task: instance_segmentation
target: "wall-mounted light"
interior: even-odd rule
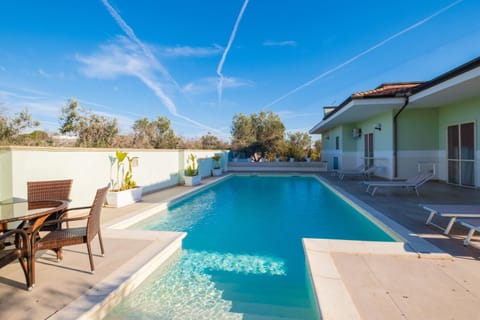
[[[377,123],[376,125],[375,123],[373,127],[374,129],[375,130],[381,131],[381,123]]]

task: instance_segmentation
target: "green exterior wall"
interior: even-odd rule
[[[353,152],[357,150],[357,139],[352,138],[352,129],[356,127],[352,124],[346,124],[342,126],[342,132],[343,140],[342,144],[343,148],[343,151],[348,152]]]
[[[407,108],[401,113],[397,119],[398,147],[398,151],[432,150],[438,150],[439,145],[438,134],[438,108],[408,109],[408,105]]]
[[[343,131],[341,126],[332,129],[326,132],[322,135],[322,148],[323,150],[334,151],[336,150],[335,138],[338,136],[340,139],[340,151],[342,148],[343,138]]]
[[[393,138],[392,140],[393,132],[393,111],[388,111],[377,115],[364,121],[355,123],[351,128],[360,128],[362,131],[362,137],[353,140],[355,141],[356,147],[355,151],[360,152],[363,156],[364,148],[364,142],[363,137],[365,134],[372,133],[374,134],[374,151],[391,151],[393,147]],[[381,130],[375,130],[374,127],[377,123],[381,125]]]

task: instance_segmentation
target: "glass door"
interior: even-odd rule
[[[449,126],[447,130],[448,148],[447,152],[448,172],[448,182],[454,184],[465,186],[475,186],[475,171],[474,173],[475,165],[475,127],[473,122]]]
[[[373,133],[369,133],[364,135],[364,164],[366,168],[371,168],[374,164],[374,154],[373,137]]]

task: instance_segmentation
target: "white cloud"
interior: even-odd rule
[[[77,55],[76,59],[81,62],[85,65],[81,70],[87,77],[106,79],[112,79],[121,76],[127,75],[134,76],[138,74],[149,74],[158,67],[147,59],[138,46],[123,36],[119,36],[113,41],[105,45],[101,45],[99,51],[89,56]]]
[[[122,76],[132,76],[137,78],[145,85],[156,95],[171,114],[177,117],[195,125],[199,128],[205,129],[214,132],[219,132],[217,129],[209,127],[197,121],[179,113],[175,104],[171,97],[165,92],[165,85],[157,77],[158,65],[152,62],[150,58],[146,57],[137,45],[125,37],[118,37],[117,40],[106,45],[100,46],[100,50],[90,56],[77,55],[77,60],[84,64],[84,67],[80,70],[88,77],[106,79],[112,79]]]
[[[185,85],[182,89],[183,93],[194,94],[201,94],[205,93],[214,92],[216,89],[218,79],[214,77],[207,77],[194,82],[191,82]],[[248,86],[250,87],[254,86],[254,82],[249,80],[242,79],[233,77],[223,77],[223,88],[235,88]]]
[[[110,4],[107,0],[101,0],[111,15],[117,23],[121,29],[125,32],[129,39],[135,43],[137,47],[139,47],[145,56],[161,71],[163,75],[177,87],[179,86],[165,67],[161,64],[158,61],[153,54],[149,47],[138,38],[133,30]]]
[[[165,56],[176,57],[201,57],[214,56],[220,54],[224,49],[220,46],[216,44],[210,47],[199,47],[181,46],[161,48],[160,54]]]
[[[55,73],[49,73],[40,68],[38,71],[38,74],[43,77],[47,79],[56,78],[64,79],[64,74],[63,72]]]
[[[263,43],[264,46],[281,46],[279,47],[288,46],[292,46],[292,47],[297,45],[297,42],[292,40],[282,41],[274,41],[268,40]]]
[[[119,75],[126,71],[126,75],[130,74],[135,76],[143,82],[162,102],[172,115],[198,126],[198,127],[220,133],[217,129],[211,128],[193,119],[178,113],[174,102],[167,94],[164,90],[164,86],[157,80],[149,66],[159,70],[170,82],[174,84],[176,88],[180,89],[178,85],[168,71],[155,57],[148,46],[137,37],[134,31],[110,4],[107,0],[101,0],[109,12],[122,30],[126,33],[128,37],[135,46],[134,52],[135,54],[134,59],[129,59],[131,56],[120,55],[121,58],[127,58],[128,68],[119,68],[117,64],[110,65],[108,60],[102,61],[107,63],[102,71],[107,71],[110,76],[114,76],[110,71],[119,72]],[[141,50],[145,59],[140,58],[137,47]],[[98,71],[93,69],[87,70],[87,72]],[[90,61],[83,59],[88,63]],[[102,72],[95,74],[100,75]]]

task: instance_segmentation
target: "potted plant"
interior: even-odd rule
[[[214,176],[220,176],[222,173],[222,169],[220,165],[220,163],[221,155],[217,154],[213,156],[212,155],[212,159],[214,163],[213,165],[212,174]]]
[[[187,168],[185,171],[185,178],[184,176],[186,186],[194,186],[200,184],[201,178],[199,174],[197,159],[195,155],[194,154],[190,154],[188,158],[187,164]]]
[[[130,157],[127,152],[116,151],[115,157],[110,157],[111,165],[112,169],[116,165],[116,170],[114,178],[111,177],[111,188],[107,195],[107,202],[109,206],[116,207],[121,207],[141,200],[143,188],[138,186],[133,179],[133,167],[137,165],[138,157]]]

